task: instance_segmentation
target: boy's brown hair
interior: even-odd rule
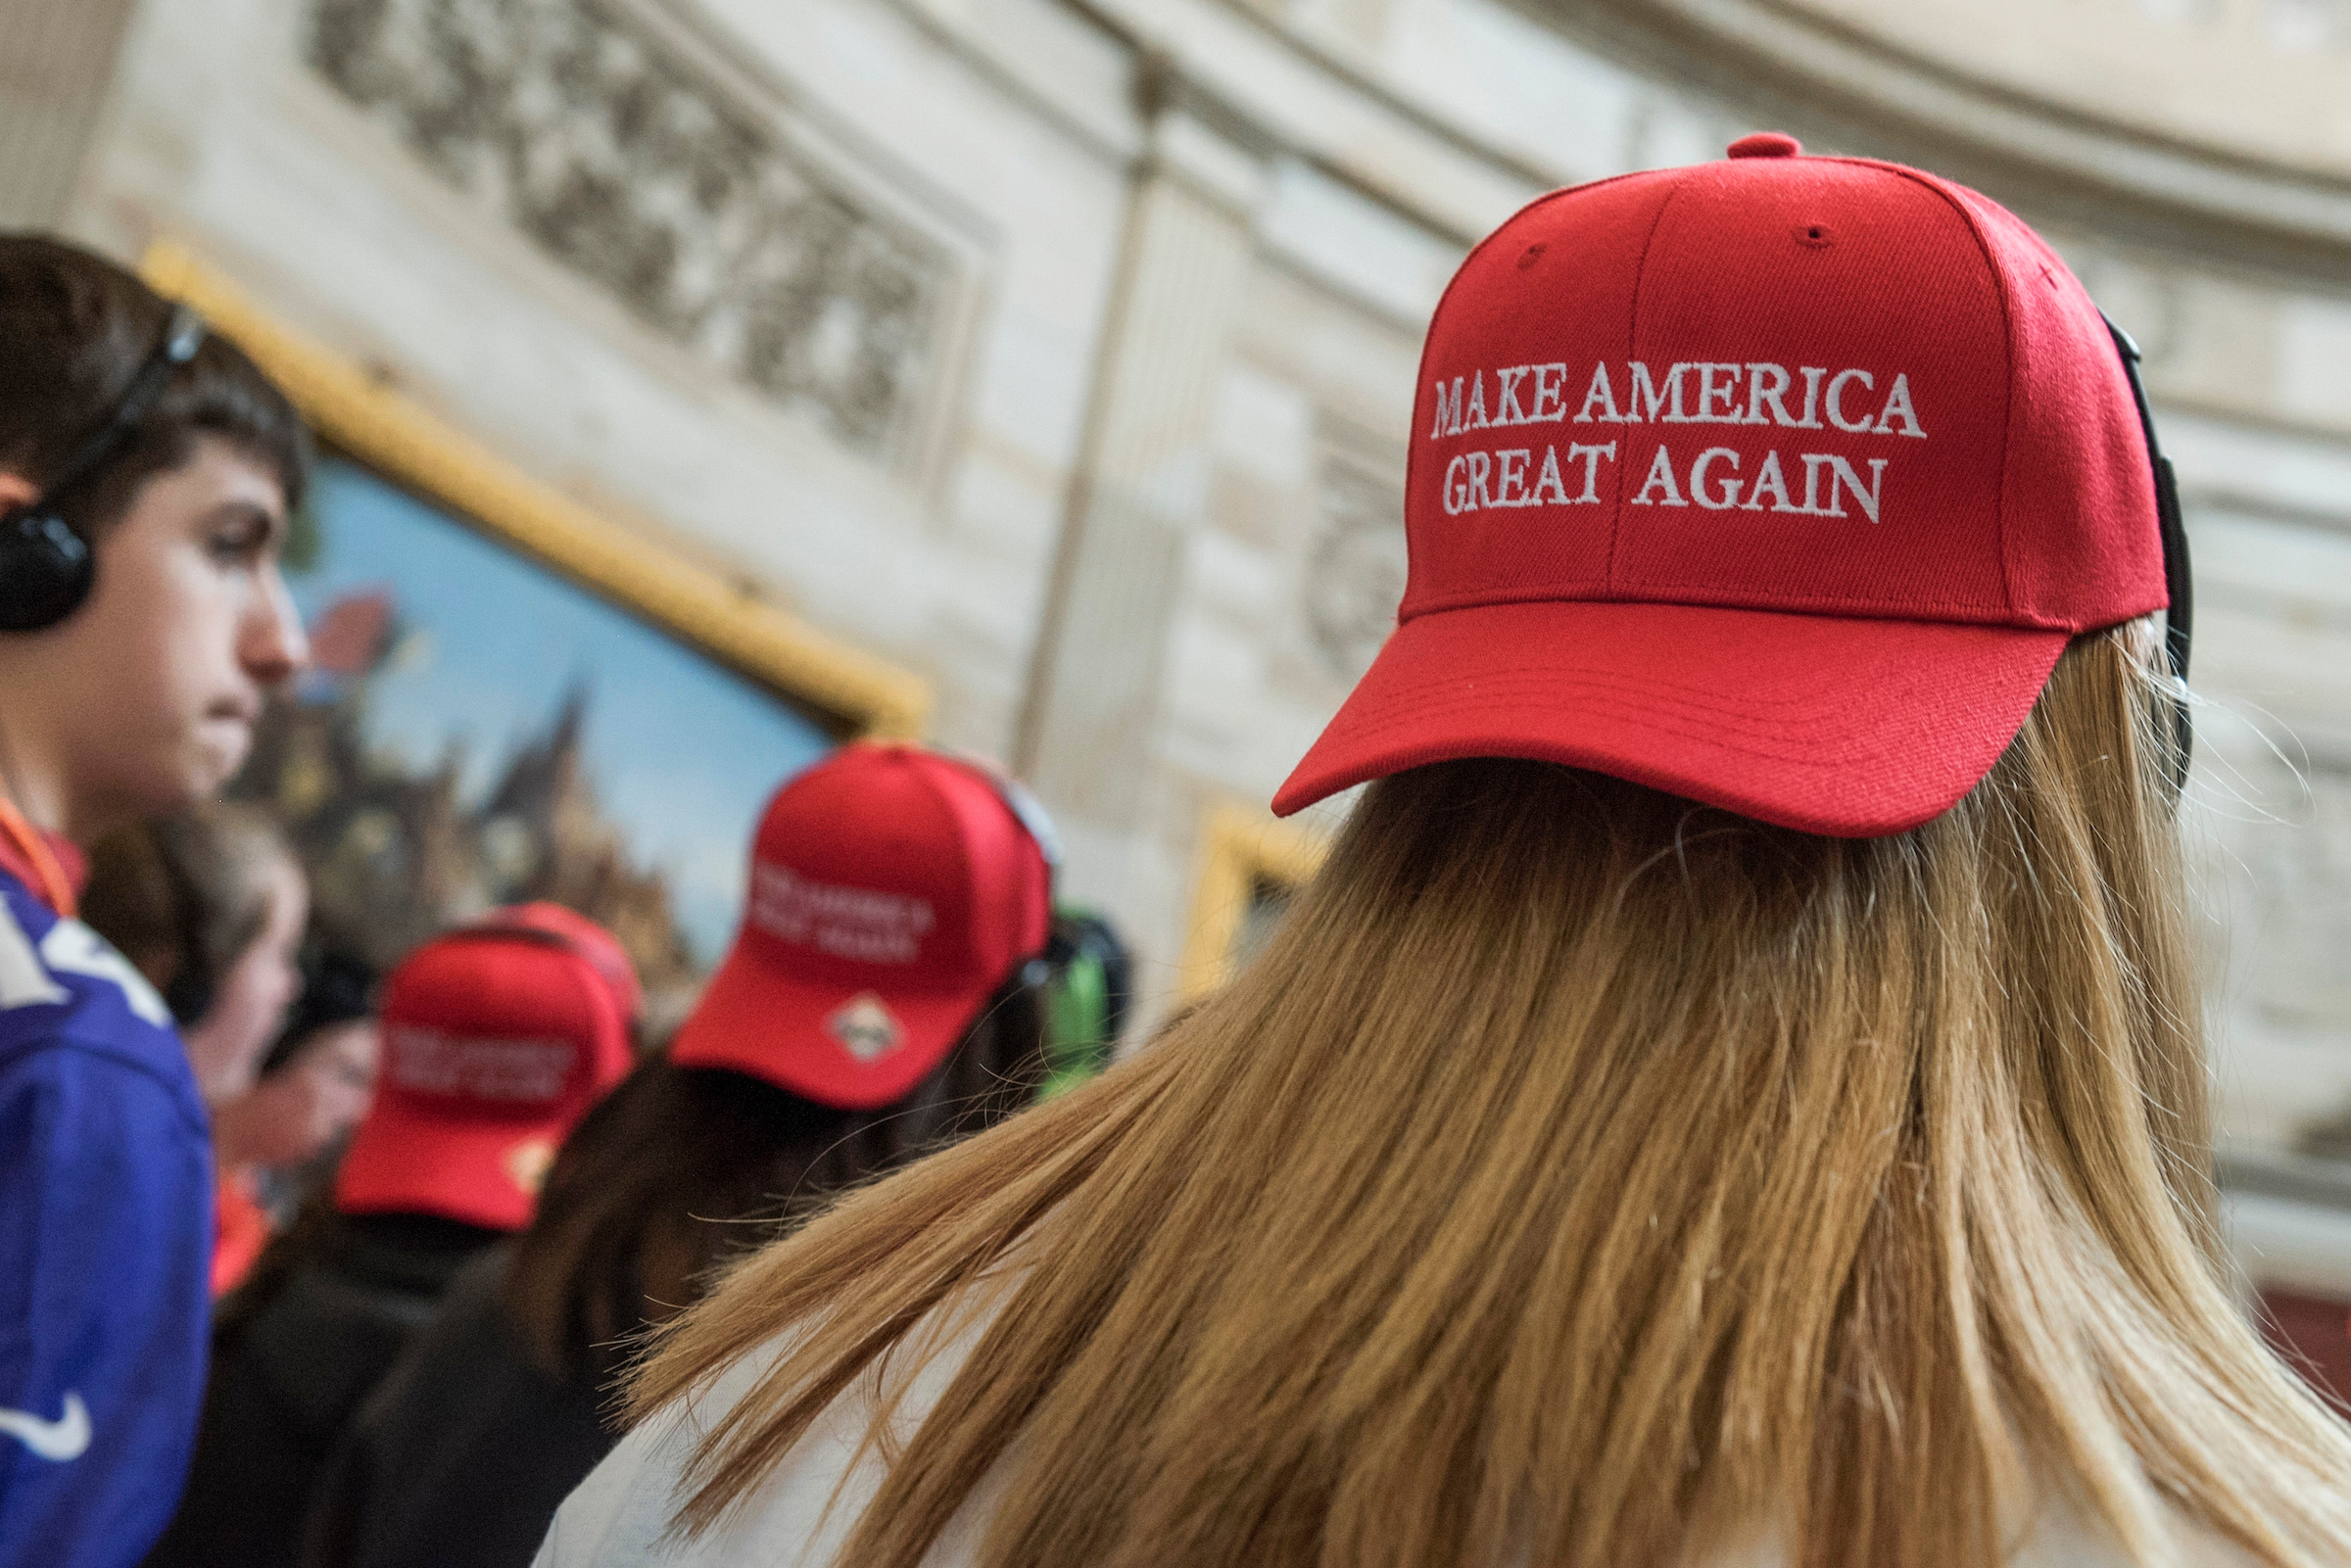
[[[133,274],[112,261],[55,237],[32,233],[0,234],[0,467],[46,489],[79,444],[106,419],[163,338],[172,306]],[[285,397],[238,347],[219,336],[208,336],[188,362],[177,370],[119,455],[86,491],[63,501],[67,523],[92,540],[119,518],[144,481],[185,463],[201,436],[222,438],[276,474],[290,509],[299,504],[308,475],[311,447],[302,419]]]

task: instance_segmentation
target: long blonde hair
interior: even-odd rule
[[[2079,640],[1993,773],[1952,811],[1905,835],[1842,841],[1776,830],[1598,775],[1498,759],[1429,766],[1377,784],[1253,969],[1156,1044],[1092,1085],[863,1192],[747,1262],[666,1334],[633,1389],[642,1417],[789,1332],[783,1354],[700,1443],[680,1493],[680,1529],[704,1531],[746,1500],[813,1420],[941,1307],[984,1295],[995,1310],[936,1405],[899,1449],[840,1560],[850,1568],[910,1568],[991,1473],[982,1562],[996,1568],[1134,1568],[1170,1564],[1665,1564],[1759,1531],[1803,1568],[1976,1568],[1996,1562],[2041,1502],[2073,1506],[2142,1563],[2169,1561],[2168,1504],[2278,1566],[2351,1561],[2351,1438],[2260,1344],[2232,1298],[2215,1232],[2204,1065],[2176,844],[2143,671],[2122,632]]]

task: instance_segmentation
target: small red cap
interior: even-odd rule
[[[1273,803],[1283,815],[1359,782],[1451,757],[1518,756],[1598,770],[1795,829],[1852,837],[1906,831],[1948,809],[1984,776],[2019,730],[2070,638],[2161,609],[2168,602],[2149,454],[2121,359],[2096,308],[2057,256],[2015,216],[1977,193],[1899,165],[1798,156],[1792,138],[1748,137],[1728,161],[1611,179],[1538,199],[1472,251],[1438,307],[1424,349],[1404,501],[1411,568],[1395,634]]]
[[[397,968],[387,982],[382,1011],[385,1061],[372,1105],[339,1169],[335,1201],[342,1212],[428,1212],[494,1229],[518,1230],[528,1225],[545,1172],[572,1127],[633,1066],[627,1020],[610,980],[576,941],[509,921],[456,930],[422,945]]]
[[[735,944],[670,1048],[674,1064],[740,1070],[834,1108],[874,1110],[901,1099],[950,1053],[998,987],[1047,944],[1051,880],[1043,849],[982,770],[912,746],[862,743],[845,746],[787,784],[771,800],[754,839],[744,916]]]

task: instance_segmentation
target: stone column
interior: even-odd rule
[[[57,227],[64,219],[111,84],[132,0],[0,0],[0,228]]]
[[[1080,891],[1120,901],[1122,847],[1146,831],[1169,630],[1182,582],[1188,537],[1205,522],[1211,467],[1210,442],[1217,386],[1253,261],[1252,216],[1266,177],[1259,157],[1179,105],[1157,105],[1145,94],[1150,139],[1135,174],[1118,286],[1106,319],[1085,444],[1042,617],[1015,748],[1015,763],[1056,814],[1070,841]]]

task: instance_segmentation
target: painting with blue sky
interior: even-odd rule
[[[319,649],[319,664],[270,715],[237,792],[275,806],[312,867],[323,917],[380,961],[442,926],[517,897],[554,897],[613,926],[648,971],[648,989],[690,987],[725,952],[741,906],[749,834],[770,792],[837,742],[821,718],[356,464],[322,458],[289,555],[288,585]]]

